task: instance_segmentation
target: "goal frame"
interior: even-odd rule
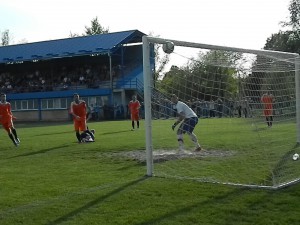
[[[243,53],[247,53],[270,57],[275,56],[288,57],[294,60],[295,68],[295,85],[296,107],[296,143],[300,145],[300,61],[299,54],[295,53],[282,52],[278,51],[264,50],[257,50],[224,46],[213,45],[198,43],[175,40],[171,39],[167,39],[149,36],[146,35],[142,37],[143,51],[143,68],[144,90],[145,123],[146,147],[146,156],[147,172],[147,176],[153,176],[153,155],[152,132],[151,105],[151,88],[153,83],[153,79],[150,61],[150,44],[163,44],[171,41],[176,46],[196,48],[210,50],[214,50],[233,51]],[[282,186],[288,186],[291,182],[290,183]]]

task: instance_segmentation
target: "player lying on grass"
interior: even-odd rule
[[[81,138],[81,142],[85,143],[94,142],[95,140],[94,133],[95,135],[95,130],[93,129],[89,130],[88,128],[87,131],[85,131],[80,134]],[[90,133],[94,134],[91,136]],[[88,131],[90,132],[87,132]]]

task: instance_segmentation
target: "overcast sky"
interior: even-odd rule
[[[277,32],[281,29],[279,22],[288,19],[289,14],[288,7],[290,0],[186,0],[182,1],[156,0],[149,1],[139,0],[83,0],[79,1],[73,0],[0,0],[0,32],[9,29],[13,37],[13,42],[17,43],[24,39],[30,42],[64,38],[69,37],[70,32],[82,34],[86,26],[90,26],[91,20],[97,16],[101,25],[113,32],[137,29],[147,34],[152,33],[156,36],[173,39],[194,42],[244,48],[262,49],[267,38],[273,33]]]

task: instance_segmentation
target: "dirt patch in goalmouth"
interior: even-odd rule
[[[196,158],[217,157],[226,157],[231,156],[234,154],[232,151],[226,150],[202,150],[199,152],[188,151],[186,150],[182,152],[178,152],[178,150],[169,150],[163,149],[165,150],[157,150],[153,151],[153,162],[156,163],[172,160],[175,160],[187,158]],[[146,163],[146,151],[144,150],[138,150],[134,151],[130,151],[114,153],[110,153],[110,157],[111,156],[126,158],[136,160],[142,163]]]

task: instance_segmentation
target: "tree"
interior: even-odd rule
[[[290,4],[288,10],[289,8],[290,15],[289,19],[291,19],[287,22],[282,22],[283,26],[291,26],[294,31],[297,30],[299,30],[300,26],[300,0],[291,0]]]
[[[105,28],[102,26],[101,25],[98,20],[98,17],[97,17],[93,19],[92,19],[91,23],[91,27],[89,27],[85,26],[85,34],[82,35],[84,36],[100,34],[104,34],[109,33],[109,28]]]
[[[5,31],[1,33],[1,46],[6,46],[10,44],[11,39],[10,34],[8,29],[6,30]]]
[[[102,26],[101,25],[98,20],[98,17],[92,19],[91,23],[91,27],[85,26],[85,33],[81,34],[81,35],[77,33],[73,33],[70,31],[69,37],[71,38],[75,37],[86,36],[92,35],[103,34],[109,33],[109,28],[105,28]]]
[[[154,77],[155,81],[162,79],[164,75],[162,74],[170,60],[169,55],[170,54],[164,54],[166,53],[161,54],[161,45],[156,44],[154,47],[155,61],[155,68]]]
[[[296,53],[300,54],[300,0],[291,0],[288,8],[290,13],[289,20],[290,21],[282,22],[281,23],[283,27],[288,28],[284,31],[280,31],[271,35],[266,41],[264,49],[269,50],[282,51],[287,52]],[[253,72],[249,78],[258,82],[256,86],[250,87],[258,92],[256,93],[259,94],[259,90],[263,85],[263,80],[266,79],[271,83],[278,84],[275,88],[279,88],[287,90],[291,89],[288,85],[291,83],[288,79],[290,78],[286,77],[279,76],[275,73],[272,73],[272,75],[268,75],[267,73],[263,73]],[[253,66],[255,72],[255,68],[259,65],[264,65],[270,67],[263,70],[272,70],[272,65],[277,65],[274,63],[270,63],[272,59],[267,59],[269,63],[266,63],[266,59],[263,57],[257,57],[256,61]],[[288,67],[288,63],[281,62],[282,66]],[[247,83],[252,83],[251,81]]]
[[[170,55],[162,52],[162,45],[158,44],[154,44],[154,54],[155,64],[154,79],[155,81],[160,80],[162,79],[164,75],[163,72],[165,71],[166,67],[170,60]],[[150,31],[149,36],[155,37],[159,37],[159,35],[155,35],[152,31],[151,33]]]
[[[268,38],[264,47],[265,50],[271,50],[289,52],[296,53],[300,53],[300,39],[298,34],[293,31],[292,31],[288,30],[290,31],[280,31],[277,33],[270,35],[272,36]]]
[[[69,38],[77,37],[82,36],[76,33],[72,33],[70,30]]]
[[[278,33],[272,34],[266,41],[266,45],[265,43],[264,49],[269,50],[285,51],[286,52],[300,53],[300,0],[291,0],[289,7],[290,16],[289,17],[289,21],[283,22],[280,23],[284,26],[282,27],[287,27],[291,29],[284,31],[279,31]]]
[[[101,25],[98,20],[98,17],[92,19],[91,23],[91,27],[85,26],[85,33],[84,33],[81,35],[77,33],[73,33],[70,31],[69,37],[71,38],[75,37],[86,36],[92,35],[103,34],[109,33],[109,28],[105,28],[102,26]]]
[[[175,89],[181,99],[185,99],[185,95],[191,97],[198,99],[210,100],[211,96],[217,96],[227,98],[236,94],[238,89],[238,73],[243,74],[245,73],[244,68],[240,66],[242,60],[242,55],[238,53],[233,53],[221,51],[209,51],[205,53],[200,53],[196,59],[192,59],[185,65],[179,68],[175,66],[171,67],[170,71],[168,71],[160,82],[158,82],[159,85],[158,89],[164,93],[173,93]]]

